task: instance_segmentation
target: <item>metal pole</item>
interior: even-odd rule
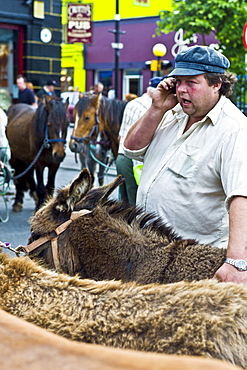
[[[119,80],[119,57],[120,53],[119,48],[115,48],[115,96],[116,100],[118,98]],[[119,25],[120,21],[119,6],[119,0],[116,0],[116,5],[115,24],[115,42],[117,46],[119,43]]]
[[[157,58],[157,76],[160,77],[161,75],[161,58],[159,55]]]

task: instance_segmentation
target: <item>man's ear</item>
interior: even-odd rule
[[[219,91],[222,85],[222,81],[220,78],[220,82],[214,84],[213,86],[215,91]]]

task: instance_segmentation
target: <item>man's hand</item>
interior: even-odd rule
[[[173,91],[174,86],[175,88],[176,82],[175,78],[164,78],[158,85],[153,94],[152,101],[153,106],[158,109],[161,109],[167,111],[173,108],[178,102],[176,95],[173,92]]]
[[[244,283],[247,287],[247,271],[239,271],[233,266],[227,263],[224,263],[216,272],[213,278],[218,280],[222,282],[227,282]]]

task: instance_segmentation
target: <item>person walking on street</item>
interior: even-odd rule
[[[146,212],[155,212],[183,238],[196,239],[201,243],[227,248],[227,259],[214,276],[221,281],[247,284],[247,133],[247,118],[228,98],[231,94],[236,78],[226,70],[230,67],[230,63],[224,55],[209,47],[201,46],[194,46],[180,52],[175,59],[175,68],[168,77],[160,82],[153,95],[152,105],[147,111],[130,129],[124,143],[126,156],[142,160],[144,164],[137,196],[137,204],[143,206]],[[176,85],[176,94],[172,91]]]
[[[16,79],[16,84],[19,90],[18,103],[22,103],[31,105],[35,108],[37,108],[37,103],[35,97],[35,95],[33,91],[27,87],[27,82],[25,77],[21,75],[18,75]]]
[[[148,88],[146,92],[142,96],[132,100],[128,102],[125,108],[121,125],[119,133],[119,143],[118,156],[116,160],[116,166],[117,174],[121,174],[125,180],[123,184],[121,184],[119,189],[120,195],[120,199],[133,205],[137,204],[136,203],[136,195],[138,186],[135,179],[133,171],[133,161],[129,158],[124,155],[124,150],[123,146],[124,140],[130,128],[146,111],[150,107],[152,100],[152,95],[156,87],[162,78],[160,77],[157,77],[150,79]]]

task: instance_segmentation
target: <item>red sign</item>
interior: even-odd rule
[[[92,4],[88,4],[68,3],[68,13],[67,36],[67,43],[92,43]]]
[[[246,21],[243,31],[243,42],[246,49],[247,49],[247,23]]]

